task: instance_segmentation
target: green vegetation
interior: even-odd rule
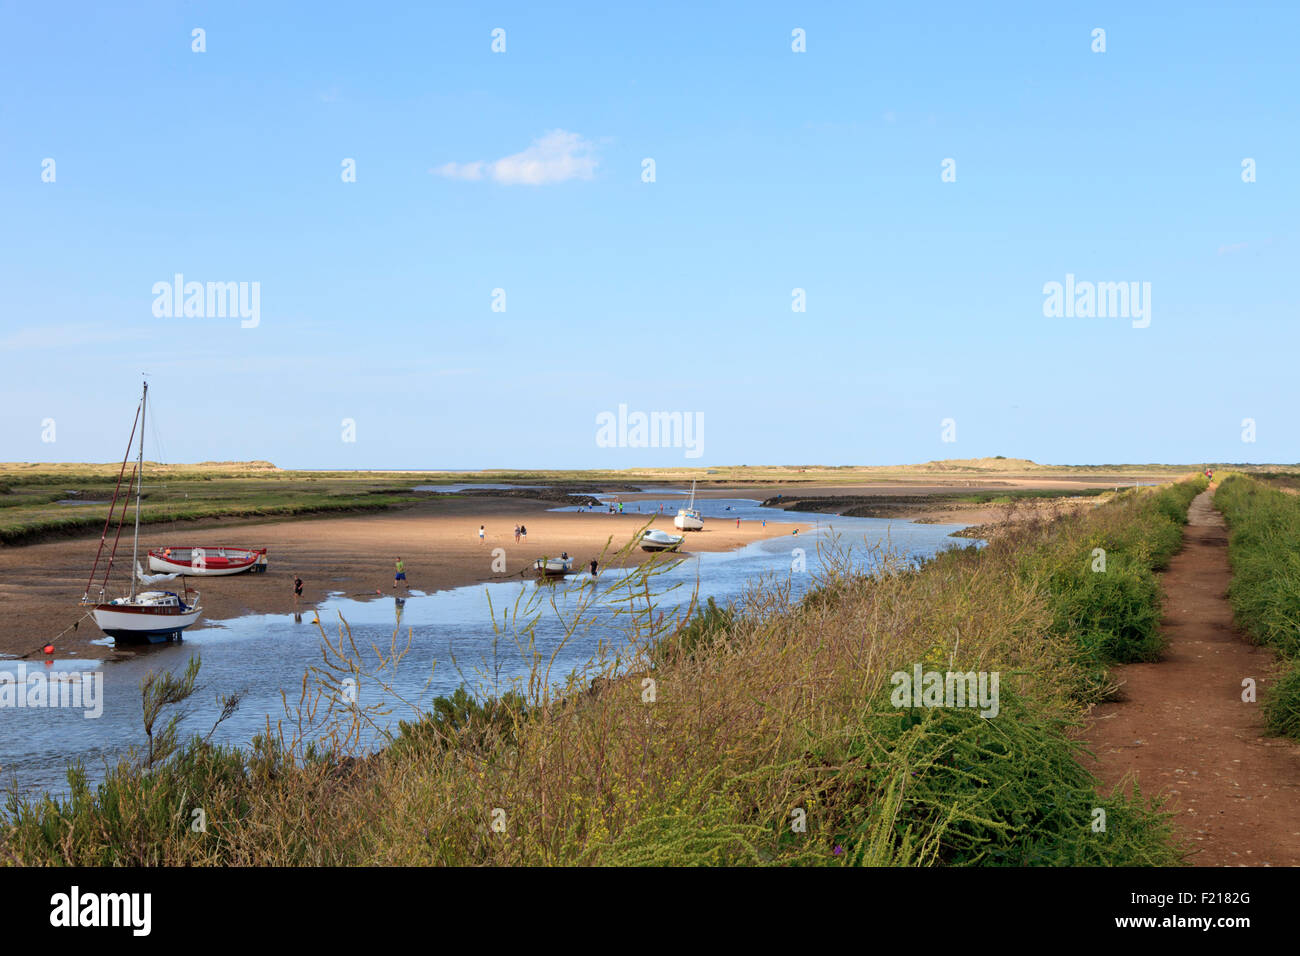
[[[244,752],[194,739],[151,768],[125,761],[93,792],[74,768],[68,798],[10,798],[0,829],[0,859],[27,864],[408,864],[1157,865],[1179,862],[1168,816],[1129,785],[1099,796],[1076,737],[1088,704],[1106,694],[1105,666],[1155,655],[1160,596],[1152,575],[1178,547],[1187,504],[1204,483],[1190,482],[1127,491],[1086,514],[1038,517],[982,549],[949,550],[918,568],[881,554],[876,576],[830,550],[807,598],[796,601],[781,582],[768,582],[728,608],[710,602],[673,622],[657,612],[652,564],[604,576],[610,594],[624,601],[625,641],[607,641],[590,665],[556,686],[517,612],[509,638],[537,662],[531,675],[492,701],[465,688],[403,721],[385,749],[358,755],[358,730],[374,716],[337,696],[344,675],[371,680],[396,666],[396,653],[367,666],[344,624],[337,641],[322,633],[326,665],[305,682],[295,728],[333,713],[329,732],[288,739],[263,736]],[[928,670],[999,673],[999,710],[987,718],[968,706],[896,706],[890,687],[918,664]],[[206,829],[192,827],[194,809],[204,810]]]
[[[383,510],[408,505],[420,498],[410,492],[417,482],[349,475],[341,477],[306,473],[272,473],[254,477],[234,477],[187,470],[176,475],[163,468],[156,471],[146,462],[146,482],[142,504],[142,524],[154,525],[185,521],[281,518],[330,513]],[[116,481],[116,472],[111,476],[93,473],[68,475],[41,473],[10,479],[11,493],[0,497],[0,545],[22,545],[58,536],[97,533],[103,529]],[[92,503],[61,505],[57,501],[81,499]],[[133,517],[133,502],[128,510],[128,519]],[[51,493],[52,483],[62,489]]]
[[[723,639],[727,631],[736,621],[735,611],[728,607],[719,606],[713,597],[708,597],[705,605],[697,608],[696,612],[671,634],[663,637],[653,646],[652,659],[657,665],[698,653],[705,653],[714,643]]]
[[[1164,646],[1160,632],[1161,596],[1156,574],[1180,547],[1189,502],[1208,486],[1205,477],[1199,477],[1153,492],[1142,489],[1123,492],[1111,506],[1063,522],[1075,532],[1053,535],[1039,545],[1026,544],[1021,547],[1020,572],[1025,580],[1042,582],[1047,588],[1055,633],[1072,640],[1078,651],[1077,663],[1087,677],[1085,699],[1091,694],[1105,695],[1106,669],[1113,664],[1157,660]]]
[[[1239,626],[1256,642],[1273,647],[1283,658],[1282,672],[1262,702],[1268,727],[1272,733],[1300,739],[1300,496],[1272,488],[1244,475],[1234,474],[1224,478],[1215,495],[1215,506],[1224,514],[1229,526],[1229,558],[1233,572],[1228,594]]]
[[[1091,497],[1111,493],[1113,488],[1079,488],[1077,489],[1018,489],[1005,491],[995,490],[964,493],[953,495],[942,494],[934,496],[937,502],[956,502],[978,504],[1008,504],[1014,501],[1026,499],[1047,499],[1081,497]]]
[[[509,745],[513,740],[515,722],[527,717],[527,702],[524,696],[513,691],[481,701],[470,695],[462,685],[452,695],[434,698],[426,714],[415,722],[399,721],[399,733],[389,748],[392,754],[418,754],[453,746],[489,752],[497,745]]]

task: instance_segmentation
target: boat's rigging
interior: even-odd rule
[[[135,601],[135,568],[139,566],[140,558],[140,502],[144,497],[144,426],[149,398],[149,383],[144,381],[144,392],[140,393],[140,454],[138,465],[139,480],[135,484],[135,535],[131,540],[131,601]]]
[[[137,405],[136,414],[117,481],[109,513],[106,519],[95,561],[89,576],[86,591],[83,597],[83,604],[88,601],[90,591],[106,539],[107,531],[112,520],[118,498],[122,478],[125,473],[126,465],[135,436],[136,429],[140,426],[140,415],[143,405],[143,401]],[[121,525],[119,521],[118,531],[119,537]],[[136,473],[132,471],[132,481]],[[110,568],[113,561],[110,555]],[[106,570],[105,585],[108,579]],[[116,539],[115,539],[114,553],[116,549]],[[125,514],[124,507],[123,518]]]
[[[134,602],[136,595],[136,575],[135,570],[138,564],[138,546],[143,479],[143,459],[144,435],[146,420],[147,394],[148,385],[146,380],[143,386],[140,408],[141,432],[139,447],[138,468],[139,480],[136,484],[136,505],[131,572],[130,601]]]
[[[83,601],[92,605],[91,614],[99,629],[117,642],[150,643],[179,640],[184,629],[196,623],[202,611],[196,593],[194,601],[187,603],[190,590],[186,582],[183,597],[175,592],[143,589],[136,585],[153,584],[140,573],[139,540],[142,507],[145,435],[150,423],[148,417],[148,381],[142,384],[141,397],[131,435],[119,474],[105,527]],[[135,493],[135,511],[129,596],[106,600],[107,583],[115,561],[132,489]],[[113,546],[109,556],[99,599],[92,602],[89,595],[107,540],[107,528],[116,517],[117,525]],[[124,496],[121,484],[137,433],[136,459]],[[117,514],[117,503],[120,497],[123,503],[122,512]]]
[[[196,622],[201,614],[197,599],[188,604],[189,589],[186,583],[184,597],[172,591],[150,590],[144,586],[155,582],[145,580],[140,571],[139,543],[143,504],[144,448],[146,433],[151,423],[148,414],[148,381],[142,383],[141,397],[132,431],[132,440],[127,447],[109,514],[109,525],[115,517],[118,525],[99,600],[86,602],[93,604],[92,616],[101,631],[118,642],[151,643],[180,640],[183,630]],[[133,489],[135,493],[135,508],[129,594],[109,601],[105,596]],[[123,496],[121,480],[134,450],[136,459]],[[105,530],[90,581],[92,585],[107,537]],[[119,497],[123,502],[123,510],[116,514]],[[131,447],[136,440],[139,447]]]
[[[107,562],[104,577],[100,587],[101,598],[106,591],[120,541],[121,532],[125,522],[125,516],[129,505],[132,488],[137,477],[137,473],[133,465],[133,468],[123,500],[122,512],[118,520],[114,543]]]

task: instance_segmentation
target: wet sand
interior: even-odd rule
[[[188,580],[202,592],[203,621],[225,620],[249,613],[293,613],[293,576],[303,577],[302,611],[308,612],[333,591],[359,597],[393,593],[395,558],[404,559],[409,590],[427,592],[528,574],[535,558],[569,552],[577,572],[608,548],[607,563],[638,563],[653,556],[637,548],[621,561],[614,556],[652,516],[648,514],[554,513],[554,502],[470,497],[424,503],[402,510],[374,514],[267,522],[207,522],[202,527],[157,526],[141,529],[141,549],[171,545],[268,547],[269,570],[265,573]],[[99,540],[95,536],[0,549],[0,600],[9,611],[0,621],[0,654],[41,656],[40,647],[54,639],[57,657],[105,658],[132,651],[94,642],[105,638],[79,605]],[[687,534],[684,552],[722,551],[813,527],[813,515],[806,524],[743,522],[711,520],[704,531]],[[124,534],[112,582],[124,586],[131,542]],[[651,527],[672,532],[672,515],[654,516]],[[493,570],[494,548],[505,549],[505,574]],[[527,539],[516,544],[512,528],[519,522],[528,527]],[[485,541],[478,539],[479,524],[485,525]],[[179,580],[159,587],[174,589]]]

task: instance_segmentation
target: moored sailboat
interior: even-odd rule
[[[139,530],[142,493],[143,447],[148,385],[146,381],[131,434],[96,558],[82,603],[91,607],[92,617],[103,632],[119,643],[158,643],[180,640],[183,630],[196,622],[201,613],[197,591],[193,601],[187,603],[188,589],[183,594],[159,590],[137,591]],[[138,460],[128,484],[125,501],[129,500],[132,484],[136,493],[130,592],[127,596],[105,601],[107,586],[126,513],[126,502],[118,519],[117,532],[99,591],[99,601],[92,601],[90,595],[109,527],[117,507],[122,480],[137,428],[140,433]]]
[[[695,482],[693,479],[690,500],[687,508],[679,509],[674,521],[674,525],[678,530],[687,531],[698,531],[703,529],[703,522],[701,512],[694,507],[695,495]]]

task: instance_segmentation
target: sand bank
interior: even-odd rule
[[[422,504],[395,512],[291,521],[226,523],[198,528],[145,527],[141,534],[141,549],[169,545],[233,545],[270,548],[268,573],[189,580],[202,591],[203,621],[225,620],[249,613],[293,613],[293,576],[304,579],[303,611],[308,611],[333,591],[359,597],[393,592],[394,562],[399,555],[404,561],[410,590],[428,592],[520,575],[538,557],[569,553],[579,570],[608,547],[611,558],[652,515],[551,512],[552,502],[471,497]],[[0,599],[8,611],[0,620],[0,653],[23,655],[37,650],[86,613],[79,605],[98,543],[98,536],[0,549]],[[755,521],[709,521],[704,531],[690,533],[683,550],[692,552],[731,550],[760,539],[784,535],[813,527],[813,515],[806,524],[762,524]],[[91,620],[86,619],[56,641],[57,655],[99,659],[114,656],[114,647],[90,643],[105,638]],[[130,545],[124,538],[127,554],[114,571],[114,581],[123,586]],[[505,574],[493,570],[493,551],[504,548]],[[654,516],[651,527],[672,532],[672,517]],[[520,522],[527,527],[527,538],[516,544],[512,528]],[[636,548],[629,558],[638,562],[652,557]],[[478,539],[479,525],[486,527],[484,541]]]

